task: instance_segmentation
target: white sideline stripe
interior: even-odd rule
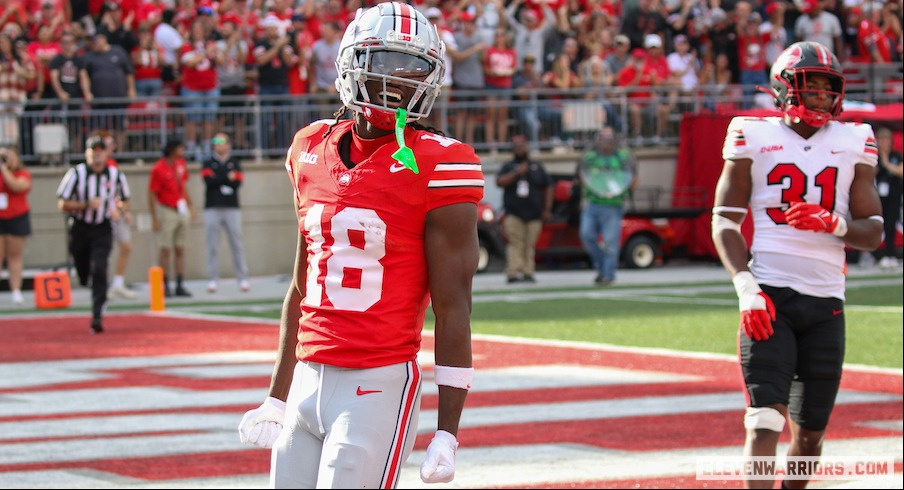
[[[582,445],[551,444],[546,445],[506,446],[476,448],[460,447],[456,454],[456,478],[448,488],[476,488],[490,486],[524,486],[542,483],[563,483],[600,480],[626,480],[643,478],[694,475],[697,458],[718,457],[734,454],[741,455],[742,447],[723,447],[658,451],[629,451],[611,450]],[[841,455],[863,457],[867,454],[879,457],[893,455],[896,461],[902,461],[902,450],[899,438],[887,437],[883,438],[838,440],[827,438],[824,450],[824,456]],[[416,450],[408,460],[401,475],[400,488],[435,488],[420,481],[417,468],[426,453]],[[787,444],[780,444],[778,452],[782,454],[787,451]]]
[[[121,390],[86,390],[75,393],[57,393],[53,396],[17,396],[18,400],[4,399],[5,408],[18,409],[20,415],[40,415],[54,412],[52,405],[71,405],[66,413],[114,412],[108,415],[75,417],[59,420],[25,420],[0,423],[0,440],[125,435],[129,437],[75,439],[68,441],[53,440],[28,442],[7,442],[0,445],[0,461],[7,463],[35,461],[56,461],[91,458],[86,445],[98,444],[99,454],[121,454],[118,447],[124,440],[137,447],[148,441],[142,451],[154,451],[153,446],[165,447],[163,454],[190,453],[198,452],[191,438],[205,438],[224,433],[230,436],[223,448],[237,443],[237,426],[242,413],[199,413],[194,410],[227,405],[246,405],[250,408],[258,405],[262,390],[219,391],[190,396],[176,390],[134,388]],[[738,392],[727,394],[688,395],[661,397],[642,397],[614,400],[535,404],[469,408],[464,413],[460,427],[474,428],[510,424],[536,424],[557,421],[567,421],[689,413],[700,414],[728,411],[738,411],[739,422],[745,401]],[[894,401],[900,398],[892,395],[842,391],[836,404]],[[418,433],[431,433],[436,429],[436,410],[423,410],[420,417]],[[115,415],[116,410],[142,410],[185,409],[180,414]],[[132,436],[152,432],[170,432],[197,429],[201,434],[188,435],[184,442],[181,435]]]
[[[614,344],[548,339],[541,339],[476,333],[471,335],[474,339],[505,343],[518,343],[528,345],[551,346],[575,348],[594,351],[608,351],[652,355],[659,355],[682,358],[693,359],[724,360],[736,364],[738,356],[734,355],[704,352],[684,351],[664,348],[659,348],[624,346]],[[904,376],[904,368],[890,368],[844,363],[844,369],[871,373]],[[424,335],[431,335],[434,333],[425,331]]]
[[[73,469],[71,470],[58,470],[23,472],[12,472],[0,474],[0,483],[4,488],[39,489],[144,489],[269,489],[269,475],[241,475],[159,481],[149,481],[125,477],[113,473],[84,469]],[[16,482],[6,487],[4,482]]]
[[[0,378],[0,389],[8,389],[43,386],[57,384],[101,379],[109,376],[102,370],[133,369],[145,369],[152,370],[156,367],[163,367],[199,365],[213,365],[222,366],[234,364],[269,363],[271,372],[276,356],[276,351],[253,351],[249,350],[156,356],[113,357],[90,359],[42,361],[14,363],[0,363],[3,374]]]
[[[414,451],[402,470],[399,488],[479,488],[527,485],[542,483],[563,483],[593,480],[628,480],[633,478],[664,477],[694,474],[697,458],[718,457],[742,453],[739,446],[680,449],[665,451],[624,451],[577,444],[537,444],[516,446],[460,447],[456,457],[456,478],[451,484],[427,485],[420,481],[418,468],[425,455],[423,451]],[[53,470],[45,471],[0,473],[0,488],[119,488],[131,486],[146,488],[267,488],[267,475],[158,482],[144,482],[109,473],[88,470],[70,471]],[[861,439],[826,439],[824,456],[892,457],[897,461],[903,460],[900,438],[882,437]],[[242,449],[235,441],[216,441],[212,438],[197,438],[198,452]],[[128,439],[134,445],[161,449],[166,445]],[[87,459],[97,448],[89,445],[81,450]],[[780,443],[778,453],[785,453],[788,445]],[[109,445],[99,449],[109,457]],[[261,459],[270,457],[261,449]],[[126,444],[119,449],[131,452]],[[133,457],[128,454],[118,453],[120,457]],[[896,488],[879,483],[881,488]]]
[[[540,423],[594,419],[608,419],[625,417],[670,415],[679,414],[701,414],[717,412],[738,411],[739,420],[746,405],[742,392],[738,392],[695,395],[644,397],[609,400],[596,400],[580,402],[546,403],[467,408],[461,417],[460,427],[467,428],[490,426],[501,424]],[[858,392],[841,390],[836,400],[836,406],[851,403],[871,403],[897,401],[901,399],[900,395]],[[418,433],[432,433],[437,427],[437,410],[423,410],[420,415]]]
[[[0,395],[0,413],[7,417],[61,414],[70,414],[201,407],[213,407],[232,404],[257,405],[266,395],[266,384],[257,389],[206,391],[186,390],[168,387],[124,387],[32,392]],[[574,386],[579,387],[645,383],[694,381],[695,377],[656,372],[570,365],[538,367],[520,367],[478,371],[475,378],[475,391],[536,390],[541,397],[545,388]],[[204,372],[216,375],[217,370],[224,369],[236,376],[252,375],[267,376],[272,370],[271,364],[250,363],[241,365],[216,365],[202,368]],[[171,368],[190,375],[200,375],[198,368]],[[435,383],[424,382],[423,389],[428,393],[437,393]],[[0,424],[0,440],[9,437],[20,438],[2,430],[4,424]],[[169,367],[153,370],[172,375]],[[93,376],[84,380],[99,379],[104,376]],[[15,430],[18,421],[9,429]]]

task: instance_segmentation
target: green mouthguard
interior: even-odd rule
[[[404,135],[404,131],[407,119],[407,110],[403,109],[398,109],[396,115],[395,134],[399,149],[391,155],[395,159],[406,168],[417,174],[419,173],[418,167],[412,150],[406,146]]]

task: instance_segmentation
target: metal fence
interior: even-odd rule
[[[303,96],[274,96],[218,97],[216,109],[196,107],[198,101],[180,97],[143,98],[139,100],[108,99],[90,104],[77,99],[63,105],[59,101],[29,100],[15,112],[6,111],[6,126],[17,123],[19,152],[26,163],[54,165],[82,160],[84,140],[93,130],[109,130],[117,140],[116,159],[125,162],[152,162],[158,159],[165,141],[173,136],[187,142],[193,135],[199,143],[185,155],[190,160],[205,156],[205,144],[211,131],[224,131],[232,136],[234,155],[252,161],[283,158],[295,131],[315,120],[333,117],[340,104],[337,96],[312,94]],[[511,135],[525,134],[539,151],[567,151],[587,147],[597,129],[610,124],[633,145],[677,144],[679,125],[683,112],[728,111],[771,106],[771,97],[750,87],[732,86],[728,88],[709,86],[687,93],[671,89],[641,89],[652,94],[649,98],[636,98],[638,89],[613,88],[558,90],[548,89],[500,91],[445,91],[425,124],[473,145],[478,152],[510,151]],[[855,79],[848,85],[847,98],[881,104],[903,101],[900,76],[876,88],[874,76],[871,83]],[[18,113],[15,123],[8,115]],[[891,75],[900,75],[900,66]],[[492,125],[494,113],[498,122]]]

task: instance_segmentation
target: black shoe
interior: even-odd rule
[[[508,277],[507,279],[507,283],[510,284],[519,282],[522,280],[518,277],[514,277],[514,276],[512,277]]]
[[[179,297],[191,297],[192,295],[190,292],[185,289],[180,285],[179,287],[178,285],[175,291],[175,295]]]
[[[103,333],[104,329],[102,323],[100,319],[93,319],[91,324],[90,331],[91,334],[96,334]]]
[[[523,282],[536,283],[536,280],[534,276],[532,275],[525,275],[522,280]]]
[[[164,290],[164,296],[167,297],[172,297],[173,295],[172,291],[169,287],[165,287]]]
[[[600,277],[599,277],[594,281],[595,285],[600,286],[608,286],[612,284],[613,284],[614,280]]]

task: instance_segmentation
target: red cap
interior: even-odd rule
[[[767,5],[765,11],[767,15],[772,15],[772,14],[779,9],[778,1],[774,1]]]
[[[819,0],[803,0],[800,5],[800,11],[805,14],[808,13],[818,6]]]
[[[646,51],[642,48],[636,48],[631,51],[631,53],[632,57],[645,58],[648,56]]]
[[[231,12],[222,15],[219,19],[219,24],[221,25],[225,23],[230,22],[239,27],[242,23],[242,19],[236,14]]]
[[[475,20],[476,16],[468,11],[464,11],[460,16],[460,20],[463,22],[471,22]]]

